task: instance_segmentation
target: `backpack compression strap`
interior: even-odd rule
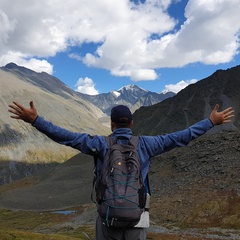
[[[122,136],[114,139],[115,138],[111,137],[113,135],[110,135],[105,138],[107,142],[109,148],[110,148],[112,144],[113,145],[116,140],[117,142],[117,138],[118,139],[128,140],[128,138]],[[132,136],[129,140],[130,143],[137,149],[138,144],[139,140],[139,137],[137,136]],[[146,179],[147,180],[143,183],[147,185],[147,187],[149,195],[151,195],[150,186],[149,180],[149,176],[147,173]],[[141,162],[140,163],[141,165]]]

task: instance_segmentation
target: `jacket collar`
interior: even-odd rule
[[[132,137],[132,130],[129,128],[118,128],[114,130],[112,134],[113,137],[116,137],[123,136],[129,139]]]

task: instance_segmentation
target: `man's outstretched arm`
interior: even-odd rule
[[[8,111],[15,115],[10,116],[10,117],[15,119],[19,119],[32,124],[36,120],[37,116],[38,116],[37,111],[33,103],[33,101],[30,101],[29,106],[30,104],[30,108],[27,108],[17,102],[14,101],[12,105],[9,105],[10,109]],[[234,116],[234,110],[230,107],[220,112],[218,112],[219,106],[220,105],[216,104],[209,117],[213,125],[219,125],[221,124],[230,122],[231,120]]]

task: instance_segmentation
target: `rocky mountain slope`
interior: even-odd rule
[[[150,171],[150,178],[152,189],[152,217],[153,221],[159,224],[166,222],[177,224],[183,227],[216,227],[240,229],[240,220],[239,216],[240,202],[240,183],[238,175],[240,168],[240,130],[233,131],[221,131],[217,133],[204,135],[190,143],[188,147],[178,148],[157,157],[153,160]]]
[[[135,112],[134,119],[135,124],[133,130],[135,134],[148,134],[153,135],[171,132],[183,129],[196,122],[209,116],[215,104],[220,104],[220,110],[232,106],[235,111],[235,116],[233,123],[215,128],[210,132],[222,130],[220,129],[233,130],[240,127],[240,65],[226,70],[218,70],[210,76],[194,84],[190,85],[181,91],[176,95],[152,106],[146,107],[142,107]]]

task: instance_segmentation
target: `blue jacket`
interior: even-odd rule
[[[141,162],[142,170],[142,175],[145,183],[147,174],[149,169],[150,163],[150,159],[155,156],[170,150],[176,147],[181,147],[185,146],[192,140],[202,135],[214,126],[210,120],[211,119],[205,119],[195,124],[184,130],[168,134],[161,135],[155,136],[140,136],[139,139],[138,148],[137,148]],[[104,136],[100,136],[96,135],[92,136],[86,133],[78,133],[72,132],[57,126],[48,121],[45,120],[41,117],[39,115],[33,125],[33,126],[57,143],[69,146],[79,150],[83,153],[93,155],[97,152],[100,160],[104,160],[103,159],[108,149],[108,147]],[[128,138],[128,139],[132,137],[132,133],[131,129],[127,128],[120,128],[113,131],[112,136],[114,137],[123,136]],[[99,167],[101,166],[101,161],[98,161]]]

